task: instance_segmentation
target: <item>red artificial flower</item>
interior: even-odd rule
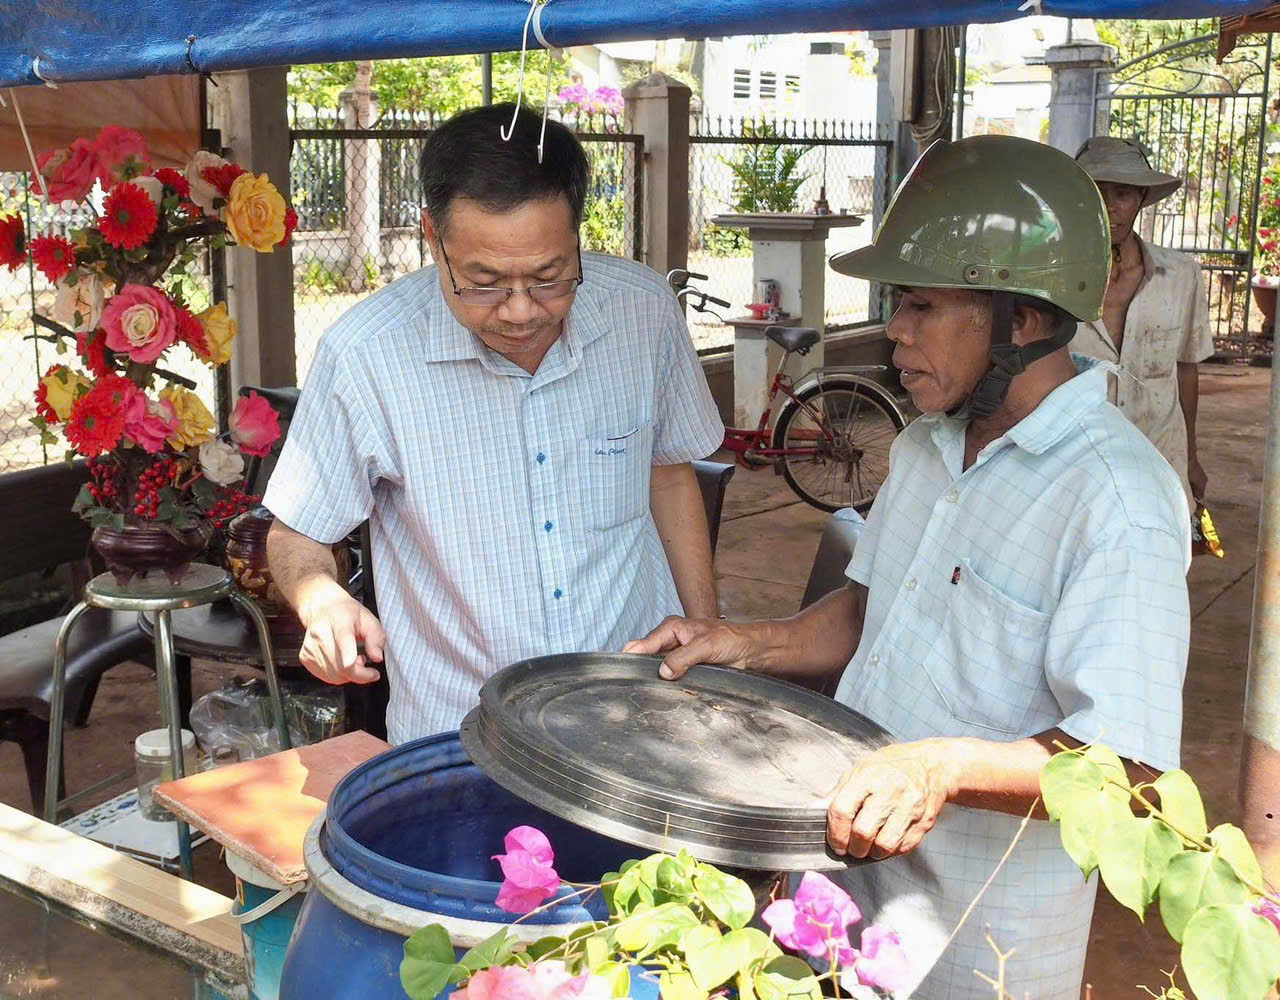
[[[0,266],[7,266],[12,273],[26,261],[25,228],[22,218],[17,215],[0,216]]]
[[[51,282],[56,283],[76,268],[75,246],[62,236],[44,236],[32,239],[30,243],[30,252],[35,265]]]
[[[82,456],[93,457],[115,449],[122,438],[125,420],[122,402],[112,382],[117,379],[126,382],[136,390],[131,381],[116,376],[109,376],[99,381],[92,390],[73,404],[72,411],[64,429],[67,440]]]
[[[296,228],[298,221],[298,217],[296,211],[290,206],[286,211],[284,219],[284,238],[276,244],[276,247],[283,247],[288,245],[292,235]]]
[[[189,183],[182,173],[172,168],[162,168],[154,171],[152,175],[166,187],[173,189],[180,197],[187,198],[190,194],[190,187]]]
[[[246,169],[234,163],[227,162],[220,166],[205,168],[201,173],[202,178],[217,188],[222,198],[226,199],[229,195],[231,187],[236,178],[246,173]]]
[[[103,216],[98,226],[105,240],[114,247],[126,250],[134,249],[146,243],[154,233],[158,221],[157,208],[143,189],[132,183],[121,183],[112,188],[105,201]]]
[[[177,336],[179,340],[187,344],[196,355],[205,359],[211,352],[201,321],[188,309],[184,307],[174,306],[177,324]]]
[[[48,387],[41,378],[37,383],[35,394],[37,416],[50,424],[57,424],[60,418],[48,401],[47,397]],[[66,370],[66,366],[55,364],[46,371],[45,377],[56,375],[59,371]]]
[[[198,219],[202,217],[204,213],[202,208],[195,203],[189,200],[184,200],[180,202],[179,207],[186,215],[189,219]]]
[[[95,377],[99,378],[112,374],[114,370],[106,357],[106,338],[104,332],[99,330],[77,333],[77,350],[80,356],[84,358],[87,368]]]

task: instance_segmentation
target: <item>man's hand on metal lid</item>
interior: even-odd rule
[[[750,625],[731,624],[723,620],[693,619],[670,616],[643,638],[630,641],[623,648],[623,652],[647,655],[666,655],[658,673],[665,679],[677,680],[691,667],[699,663],[718,664],[746,670],[753,647]]]

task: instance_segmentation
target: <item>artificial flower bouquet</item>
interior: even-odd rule
[[[844,890],[819,873],[805,873],[792,898],[773,898],[758,916],[767,931],[751,925],[757,903],[749,885],[683,852],[630,861],[592,885],[564,884],[555,870],[553,849],[542,831],[524,825],[507,833],[504,854],[495,856],[505,876],[495,903],[509,912],[525,915],[538,911],[549,897],[555,906],[576,895],[602,894],[608,909],[607,921],[584,924],[566,938],[547,937],[520,951],[506,928],[458,959],[442,925],[427,926],[406,941],[400,982],[411,1000],[431,1000],[453,985],[458,1000],[611,1000],[616,997],[660,996],[666,1000],[700,1000],[735,997],[745,1000],[822,1000],[822,981],[838,983],[839,995],[867,1000],[904,988],[911,972],[897,933],[875,924],[862,930],[858,949],[852,946],[848,929],[862,919],[857,906]],[[784,954],[783,947],[805,958]]]
[[[161,366],[174,351],[187,350],[214,368],[229,361],[237,326],[221,302],[195,314],[188,306],[183,285],[202,245],[247,247],[264,254],[288,243],[297,218],[266,175],[255,175],[211,153],[198,151],[184,169],[154,168],[141,134],[109,125],[94,139],[77,138],[70,146],[38,155],[35,186],[51,203],[91,201],[92,222],[65,235],[51,233],[26,240],[21,217],[0,217],[0,264],[14,271],[29,258],[56,291],[50,316],[35,315],[36,336],[75,356],[48,369],[37,385],[35,423],[44,445],[57,446],[59,429],[68,447],[66,459],[88,458],[90,478],[74,506],[95,528],[95,546],[102,535],[146,528],[180,536],[206,536],[257,499],[244,493],[245,455],[265,456],[280,435],[277,413],[257,393],[238,400],[228,422],[229,440],[217,434],[213,415],[194,391],[195,383]],[[134,573],[107,555],[107,563],[124,583]],[[172,569],[155,560],[145,568]]]

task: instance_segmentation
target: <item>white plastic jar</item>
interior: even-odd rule
[[[140,734],[135,740],[135,760],[139,811],[144,818],[155,821],[172,821],[174,816],[154,801],[153,790],[157,784],[173,780],[174,776],[171,760],[170,738],[168,729],[157,729]],[[184,729],[182,735],[184,774],[188,776],[198,772],[195,733]]]

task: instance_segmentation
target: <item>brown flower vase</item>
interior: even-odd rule
[[[126,524],[121,531],[102,525],[92,532],[91,543],[119,584],[123,586],[154,571],[162,572],[172,584],[178,585],[186,574],[193,558],[203,550],[207,542],[207,528],[179,530],[160,522],[143,522],[134,524]]]

